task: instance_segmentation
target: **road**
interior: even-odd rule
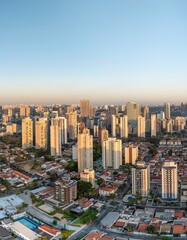
[[[76,239],[84,236],[90,232],[94,230],[97,230],[97,227],[101,220],[110,212],[115,208],[111,207],[108,206],[104,209],[103,209],[99,216],[96,220],[89,224],[83,229],[68,239],[71,240],[76,240]]]
[[[108,206],[104,209],[96,220],[88,225],[83,229],[68,239],[71,240],[75,240],[82,237],[86,236],[89,233],[93,231],[101,231],[105,233],[110,236],[115,237],[119,237],[129,239],[140,239],[155,240],[159,238],[157,237],[151,236],[151,237],[139,236],[133,236],[132,234],[122,233],[104,229],[101,229],[99,226],[100,221],[110,212],[115,211],[115,208],[119,207],[120,204],[119,204],[114,207],[109,206],[109,203]]]
[[[113,200],[108,201],[106,204],[106,205],[105,209],[103,209],[98,218],[93,222],[88,225],[83,229],[68,239],[72,240],[76,240],[76,239],[84,236],[92,231],[97,230],[99,230],[100,232],[99,225],[100,221],[110,212],[114,211],[116,207],[117,207],[121,204],[125,204],[122,201],[123,198],[127,193],[129,191],[131,182],[129,180],[123,191],[119,192],[118,191],[117,197]],[[112,206],[109,204],[113,201],[117,202],[119,203],[115,206]],[[118,237],[118,234],[119,233],[115,233],[109,232],[109,233],[107,232],[108,235],[112,234],[111,236],[117,235]],[[123,233],[119,234],[119,235],[125,237],[125,234]],[[128,238],[129,236],[130,235],[126,235]]]

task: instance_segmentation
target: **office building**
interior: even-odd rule
[[[111,167],[115,169],[119,169],[119,168],[122,164],[122,140],[114,138],[108,138],[108,140],[103,141],[102,148],[102,165],[104,169],[108,167]]]
[[[22,120],[22,148],[25,149],[33,147],[33,122],[31,118],[28,117]]]
[[[90,135],[90,131],[88,128],[84,128],[82,133],[79,133],[78,138],[78,171],[79,173],[83,171],[85,168],[88,169],[92,170],[93,168],[93,137],[94,136]]]
[[[143,197],[147,197],[150,189],[150,170],[149,165],[146,165],[145,162],[139,161],[137,161],[135,166],[132,169],[132,194],[135,195],[139,195]]]
[[[178,183],[177,168],[177,164],[173,161],[167,161],[169,160],[165,161],[163,166],[162,167],[162,199],[167,200],[176,200],[178,196]]]

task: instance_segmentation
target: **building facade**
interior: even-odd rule
[[[90,135],[90,131],[88,128],[84,128],[82,132],[83,133],[79,133],[78,138],[78,171],[81,172],[86,168],[91,170],[92,168],[93,170],[93,137],[94,136]]]
[[[104,169],[108,167],[111,167],[115,169],[119,169],[119,168],[122,164],[122,140],[120,139],[112,138],[108,138],[108,140],[103,141],[102,150],[102,165]]]
[[[165,161],[163,166],[162,167],[162,199],[167,200],[176,200],[178,196],[178,181],[177,168],[177,164],[173,161]]]
[[[145,162],[138,161],[134,167],[132,169],[132,194],[135,195],[140,195],[144,197],[147,197],[150,189],[150,170],[149,165],[146,165]]]

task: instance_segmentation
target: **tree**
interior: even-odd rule
[[[0,183],[6,187],[7,188],[11,187],[10,186],[9,182],[7,181],[9,180],[4,179],[0,179]]]
[[[97,184],[100,185],[105,181],[101,178],[100,177],[97,181]]]
[[[79,181],[78,182],[77,186],[78,192],[78,196],[79,196],[81,197],[90,195],[93,191],[92,184],[89,182],[85,182],[81,180]]]
[[[158,239],[161,240],[171,240],[171,238],[167,236],[162,236]]]
[[[156,233],[155,232],[155,227],[153,225],[149,225],[151,226],[148,226],[146,230],[147,230],[147,233],[152,234]]]
[[[40,157],[49,155],[49,151],[48,151],[45,149],[37,149],[35,155],[36,158],[40,158]]]
[[[117,194],[114,193],[110,194],[110,198],[113,199],[117,198],[116,197],[116,195]]]
[[[171,156],[172,156],[172,150],[171,148],[168,152],[168,155]]]
[[[46,161],[54,161],[55,159],[55,157],[54,156],[46,155],[44,157],[45,162]]]
[[[78,163],[73,161],[70,161],[66,167],[66,171],[67,170],[71,172],[72,171],[76,171],[77,173],[78,169]]]
[[[54,220],[53,223],[53,225],[57,225],[57,220]]]
[[[72,233],[68,230],[64,228],[61,230],[61,232],[63,239],[67,239],[71,234]]]
[[[102,148],[99,144],[94,142],[93,147],[93,160],[95,161],[100,158],[101,158],[102,154]]]
[[[157,154],[158,154],[158,152],[156,148],[157,147],[151,146],[149,148],[149,154],[151,154],[153,156]]]

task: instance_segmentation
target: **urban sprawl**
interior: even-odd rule
[[[56,104],[52,105],[0,105],[0,239],[5,240],[17,239],[26,240],[60,240],[64,239],[77,240],[81,239],[86,240],[159,239],[163,240],[176,239],[187,239],[187,104],[173,105],[168,103],[158,106],[142,106],[134,102],[130,102],[118,106],[114,105],[104,105],[92,106],[89,101],[84,99],[79,104],[69,105]]]

